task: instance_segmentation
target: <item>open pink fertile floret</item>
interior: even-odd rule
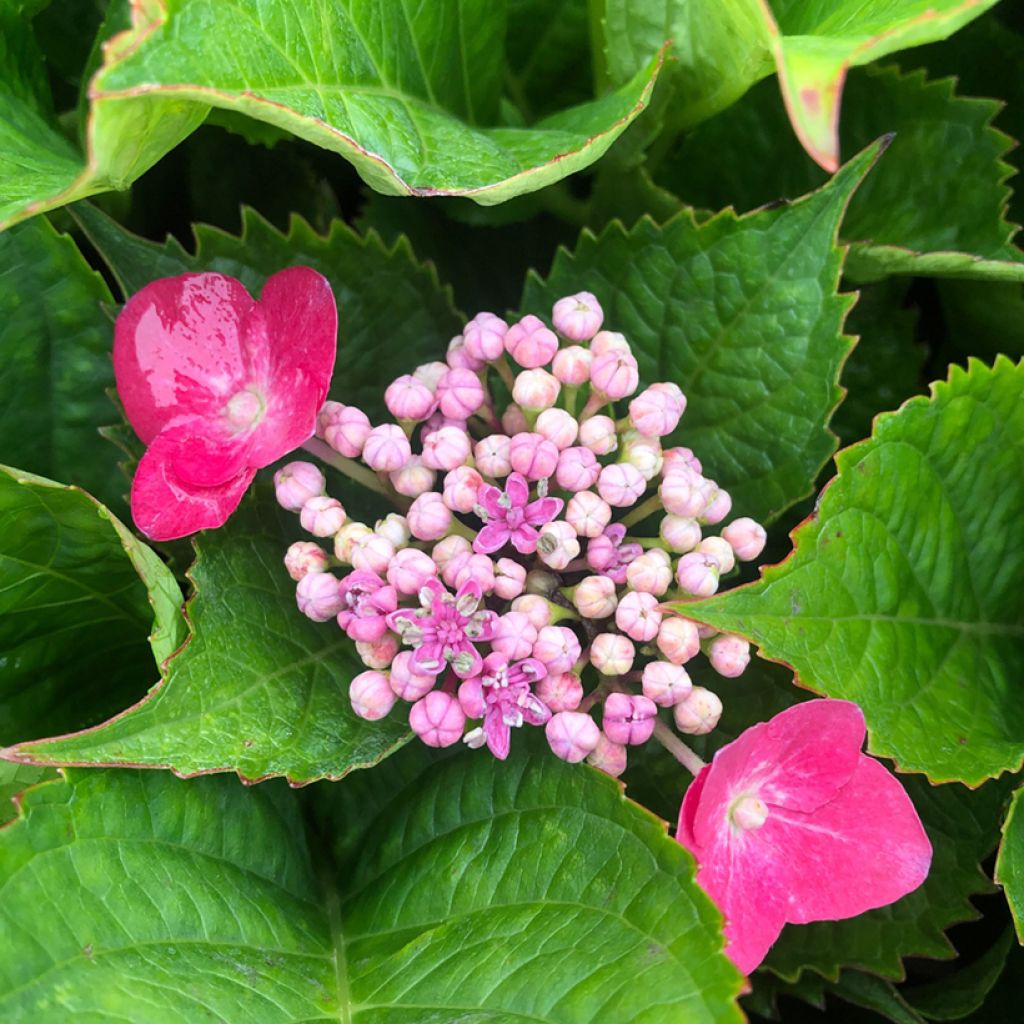
[[[131,498],[133,518],[140,529],[153,540],[167,540],[223,524],[237,506],[257,470],[297,448],[313,434],[317,413],[326,397],[336,354],[337,312],[327,279],[307,267],[293,267],[269,277],[257,302],[236,279],[216,273],[191,273],[152,282],[130,298],[116,321],[113,358],[118,393],[130,423],[148,448],[136,471]]]

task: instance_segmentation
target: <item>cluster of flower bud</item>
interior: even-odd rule
[[[302,613],[319,623],[333,619],[354,642],[367,670],[351,681],[350,698],[356,714],[374,721],[405,703],[411,729],[428,745],[487,745],[497,758],[507,756],[512,728],[542,725],[552,751],[568,762],[587,760],[613,775],[625,770],[627,748],[650,740],[663,712],[681,733],[704,734],[716,726],[723,706],[712,690],[692,683],[689,664],[701,653],[718,675],[737,677],[750,661],[747,642],[697,625],[667,606],[715,594],[722,579],[762,554],[766,531],[750,518],[730,518],[730,495],[706,475],[692,450],[667,442],[683,418],[687,399],[675,383],[655,383],[641,389],[638,362],[623,335],[602,329],[604,315],[595,296],[584,291],[554,303],[551,327],[532,314],[510,325],[492,313],[479,313],[449,345],[446,360],[422,365],[388,385],[383,400],[395,422],[375,424],[360,409],[329,400],[320,411],[317,430],[330,464],[388,496],[398,510],[372,524],[349,520],[341,502],[327,495],[325,475],[310,462],[292,462],[275,475],[278,502],[321,542],[299,541],[284,556]],[[504,409],[496,407],[497,395],[512,395]]]

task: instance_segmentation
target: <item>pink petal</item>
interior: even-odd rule
[[[214,432],[218,426],[215,422],[195,417],[180,421],[163,432],[176,438],[176,453],[172,456],[174,472],[181,481],[201,487],[217,486],[230,480],[249,467],[250,439],[246,436],[234,437],[224,434],[217,436]]]
[[[477,496],[478,502],[490,517],[504,521],[507,510],[502,507],[499,503],[503,493],[497,486],[486,484],[479,488]]]
[[[532,526],[540,526],[551,522],[562,510],[564,503],[562,499],[553,497],[546,497],[534,501],[527,505],[524,510],[525,521]]]
[[[686,791],[681,805],[676,834],[677,841],[693,854],[697,855],[698,847],[693,832],[693,822],[702,797],[704,787],[711,770],[711,764],[706,764],[688,787]]]
[[[505,486],[505,492],[511,502],[513,507],[521,508],[525,506],[529,498],[529,484],[524,476],[518,473],[514,472],[508,476]]]
[[[218,418],[228,398],[250,382],[240,325],[255,303],[238,280],[215,273],[201,273],[155,280],[130,298],[116,320],[113,358],[117,389],[127,416],[139,437],[148,445],[172,419],[185,414]]]
[[[757,796],[770,805],[803,811],[812,810],[830,799],[849,779],[857,765],[865,733],[863,715],[855,703],[840,700],[818,699],[794,705],[767,722],[755,725],[716,753],[713,760],[715,769],[708,781],[692,826],[695,840],[700,845],[708,844],[712,832],[723,826],[732,801],[745,793]]]
[[[499,711],[493,712],[489,711],[485,717],[483,726],[487,744],[493,755],[500,760],[507,759],[510,749],[511,730]]]
[[[179,455],[181,438],[171,428],[156,437],[147,450],[137,467],[131,490],[131,505],[133,518],[138,528],[152,540],[170,540],[189,535],[199,530],[223,525],[238,505],[255,475],[255,469],[244,469],[234,477],[216,486],[203,487],[187,483],[178,476],[174,468],[175,459]]]
[[[337,343],[337,310],[331,287],[324,277],[308,267],[292,267],[272,275],[265,283],[258,306],[247,318],[245,343],[258,381],[264,382],[266,408],[262,419],[254,431],[252,465],[265,466],[298,447],[313,434],[318,412],[326,397],[334,366]]]
[[[786,919],[795,923],[848,918],[893,902],[917,888],[927,876],[933,851],[913,804],[898,780],[879,762],[862,754],[850,779],[833,800],[810,813],[770,808],[767,822],[757,833],[784,832],[785,855],[775,867],[777,883],[792,893]]]
[[[528,554],[536,551],[539,535],[538,531],[529,525],[523,524],[510,534],[511,540],[513,545],[517,551],[523,554]]]
[[[479,554],[490,554],[502,548],[509,541],[510,531],[504,522],[492,522],[483,527],[474,540],[472,549]]]

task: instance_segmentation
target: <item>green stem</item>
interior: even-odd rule
[[[303,444],[302,448],[350,479],[375,492],[384,496],[397,505],[401,506],[396,493],[381,481],[373,471],[353,460],[341,455],[320,439],[312,438]]]
[[[705,766],[705,762],[690,748],[663,722],[659,720],[655,723],[653,736],[680,764],[696,777]]]
[[[633,510],[620,521],[626,528],[642,521],[662,508],[660,494],[656,493],[639,505],[633,508]]]
[[[500,358],[491,364],[492,366],[511,394],[515,381],[515,376],[505,356],[503,354]]]

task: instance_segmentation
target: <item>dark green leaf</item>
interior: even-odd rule
[[[560,251],[546,280],[533,275],[527,281],[521,309],[543,309],[559,296],[585,288],[594,292],[605,308],[607,325],[626,334],[639,361],[641,381],[668,380],[678,383],[689,398],[681,432],[713,476],[732,493],[737,514],[770,519],[811,491],[814,478],[836,445],[827,423],[840,394],[835,381],[851,344],[841,331],[852,299],[835,292],[842,260],[834,238],[849,197],[877,155],[877,145],[852,161],[827,187],[796,204],[739,218],[727,211],[699,225],[688,211],[660,226],[643,219],[628,231],[614,223],[597,237],[585,231],[573,253]]]
[[[615,783],[591,770],[516,755],[505,764],[468,752],[436,767],[412,789],[395,788],[390,805],[374,815],[355,869],[339,870],[321,846],[350,827],[346,819],[330,818],[310,843],[303,828],[302,798],[273,783],[249,791],[226,779],[176,780],[166,775],[123,771],[78,773],[26,793],[22,817],[0,834],[0,941],[20,954],[0,962],[0,1011],[9,1021],[45,1013],[77,1020],[121,1018],[156,1024],[209,1017],[230,1024],[357,1020],[373,1024],[462,1020],[566,1024],[598,1020],[627,1024],[677,1019],[693,1024],[742,1020],[734,1001],[741,980],[722,954],[717,913],[692,881],[692,861],[655,820],[623,799]],[[61,912],[49,913],[56,893]]]
[[[785,563],[765,570],[762,581],[686,607],[686,613],[724,630],[741,633],[760,645],[763,656],[792,665],[805,686],[827,695],[858,701],[867,717],[872,752],[895,758],[902,769],[926,772],[936,780],[960,779],[972,785],[1020,766],[1024,755],[1024,707],[1019,688],[1024,668],[1024,592],[1019,585],[1024,549],[1013,541],[1024,515],[1024,366],[1000,357],[992,368],[972,360],[968,371],[953,366],[948,381],[933,384],[931,397],[911,399],[900,411],[878,417],[872,438],[837,456],[838,476],[820,498],[817,514],[794,533],[795,552]]]
[[[1003,835],[996,866],[996,880],[1004,889],[1014,920],[1017,931],[1018,940],[1024,946],[1024,809],[1024,789],[1019,789],[1014,795],[1003,828]]]
[[[843,971],[838,980],[829,986],[828,992],[853,1005],[869,1010],[894,1024],[925,1024],[924,1020],[904,999],[891,983],[884,979],[857,971]]]

